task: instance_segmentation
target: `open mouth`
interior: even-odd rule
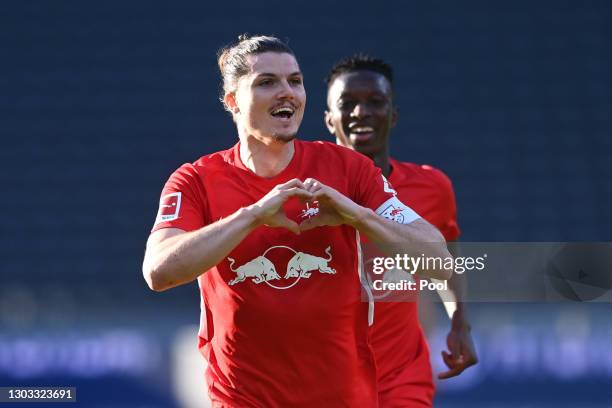
[[[291,106],[283,106],[275,108],[271,111],[271,115],[276,118],[287,120],[291,118],[294,114],[295,112],[295,108]]]
[[[374,128],[370,126],[352,126],[349,131],[349,136],[353,142],[364,142],[370,140],[374,135]]]

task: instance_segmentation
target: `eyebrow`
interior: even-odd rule
[[[368,91],[368,96],[381,96],[385,98],[389,98],[392,96],[385,93],[377,90],[374,91]],[[352,96],[352,93],[347,91],[343,91],[339,96],[339,98],[347,97],[348,96]]]
[[[270,77],[275,77],[279,75],[273,73],[269,73],[263,72],[265,73],[258,74],[257,77],[265,77],[263,76]],[[288,75],[289,77],[294,76],[301,76],[303,75],[301,71],[297,71]]]

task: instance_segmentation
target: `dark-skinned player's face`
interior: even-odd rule
[[[329,131],[336,137],[338,143],[368,156],[373,157],[386,151],[390,129],[394,126],[397,118],[397,111],[393,105],[391,84],[383,75],[372,71],[361,70],[341,74],[334,79],[329,88],[327,97],[328,109],[325,113],[325,121]]]

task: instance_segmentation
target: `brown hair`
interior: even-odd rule
[[[247,34],[243,34],[238,37],[237,42],[224,47],[219,50],[217,54],[218,58],[218,64],[222,79],[220,94],[221,103],[224,103],[224,94],[230,92],[235,92],[239,78],[249,73],[250,68],[247,60],[247,56],[270,52],[287,53],[295,57],[294,53],[288,45],[276,37],[260,35],[256,36],[250,36]]]

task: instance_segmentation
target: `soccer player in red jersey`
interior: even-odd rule
[[[383,61],[362,55],[358,55],[338,62],[327,77],[328,91],[325,121],[329,130],[336,138],[337,143],[357,151],[370,158],[389,180],[401,200],[438,228],[448,242],[455,240],[459,237],[454,194],[450,180],[444,173],[430,166],[398,161],[390,157],[389,134],[397,120],[398,112],[393,102],[393,76],[391,67]],[[398,407],[432,407],[434,391],[428,348],[418,319],[417,304],[413,302],[376,302],[374,323],[371,329],[372,342],[378,371],[379,403],[381,408]],[[463,304],[457,301],[452,318],[452,327],[447,339],[449,351],[442,351],[442,357],[449,370],[437,376],[442,379],[458,375],[469,366],[476,364],[477,360]],[[454,277],[450,280],[449,288],[455,298],[461,300],[464,281]]]
[[[296,139],[306,100],[303,77],[292,50],[274,36],[241,37],[237,43],[220,51],[219,65],[223,80],[223,101],[236,124],[239,142],[232,148],[202,157],[182,166],[172,174],[162,190],[158,215],[147,244],[142,274],[152,290],[160,291],[197,280],[201,295],[200,349],[208,361],[206,378],[213,407],[377,407],[375,364],[367,335],[372,303],[361,302],[360,233],[390,251],[446,257],[450,255],[443,244],[433,247],[425,243],[445,243],[439,232],[396,198],[381,173],[370,160],[350,150],[325,142],[304,142]],[[390,205],[402,213],[404,224],[381,216]],[[450,270],[421,271],[424,276],[448,279]]]

